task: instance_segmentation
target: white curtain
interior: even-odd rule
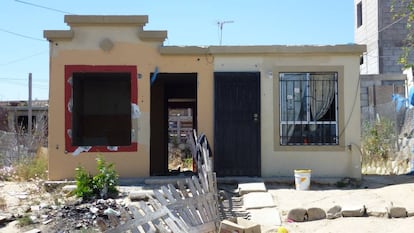
[[[335,96],[335,80],[333,74],[312,74],[310,77],[310,100],[311,112],[313,120],[316,121],[323,117],[330,108]]]

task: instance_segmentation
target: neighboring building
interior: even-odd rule
[[[29,109],[27,101],[0,101],[0,130],[8,132],[12,132],[23,133],[28,132],[29,118]],[[32,130],[34,131],[36,127],[46,129],[45,136],[47,136],[47,121],[48,105],[48,101],[44,101],[34,100],[32,103]]]
[[[50,42],[49,179],[54,180],[73,178],[76,166],[82,165],[92,172],[96,168],[95,157],[101,153],[109,162],[113,162],[121,177],[144,177],[158,175],[168,175],[167,165],[169,129],[169,116],[174,108],[186,109],[191,115],[191,125],[208,138],[213,154],[214,168],[218,176],[293,176],[294,170],[303,168],[312,169],[312,176],[361,178],[360,131],[359,60],[366,47],[362,45],[308,46],[214,46],[204,47],[186,46],[163,46],[167,31],[149,31],[142,29],[148,20],[147,16],[81,16],[70,15],[65,17],[65,22],[70,26],[69,30],[45,31],[44,35]]]
[[[402,66],[398,63],[407,34],[406,24],[406,20],[392,19],[395,13],[391,12],[391,5],[394,1],[397,13],[404,1],[380,0],[354,0],[355,10],[355,44],[367,44],[367,51],[361,58],[361,74],[379,74],[402,73]],[[407,4],[408,0],[404,3]],[[413,59],[414,55],[410,58]]]

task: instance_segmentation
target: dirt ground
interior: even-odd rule
[[[338,188],[335,186],[312,186],[310,191],[297,191],[291,187],[269,186],[268,189],[272,195],[279,209],[283,226],[291,232],[298,233],[312,232],[317,233],[347,233],[351,232],[372,233],[377,233],[381,232],[388,233],[414,232],[414,217],[401,218],[375,217],[353,217],[341,218],[330,220],[327,219],[300,223],[292,222],[287,221],[287,214],[290,209],[302,207],[304,208],[317,207],[327,210],[335,205],[352,207],[364,205],[369,210],[380,210],[384,211],[391,201],[395,206],[404,207],[408,210],[414,210],[414,176],[402,175],[398,176],[364,176],[358,188],[348,187]]]
[[[367,209],[374,208],[378,209],[385,208],[391,201],[396,206],[406,207],[409,210],[414,210],[414,176],[403,175],[399,176],[364,176],[358,187],[338,187],[334,185],[313,185],[309,191],[297,191],[292,187],[284,185],[267,185],[268,190],[272,195],[276,204],[279,209],[282,225],[291,232],[305,233],[305,232],[328,233],[370,232],[375,233],[384,232],[389,233],[414,232],[414,217],[396,219],[392,219],[385,217],[373,217],[341,218],[330,220],[321,220],[299,223],[287,221],[287,213],[290,209],[301,207],[307,208],[312,207],[319,207],[326,210],[334,205],[347,206],[358,206],[365,205]],[[33,206],[45,204],[51,204],[62,201],[59,193],[48,193],[40,191],[39,184],[31,183],[0,182],[0,197],[4,199],[6,206],[0,206],[0,213],[6,208],[20,211],[28,206]],[[0,226],[0,232],[24,232],[33,228],[46,229],[45,225],[40,224],[22,228],[17,227],[17,221],[13,221],[4,226]],[[274,230],[268,232],[277,232]],[[267,216],[270,218],[274,216]]]

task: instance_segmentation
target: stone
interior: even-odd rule
[[[327,212],[327,218],[330,219],[334,219],[342,217],[342,211],[341,213],[342,209],[341,206],[337,205],[334,205],[336,206],[330,208]]]
[[[414,209],[410,208],[406,208],[407,212],[407,217],[413,217],[414,215]]]
[[[37,211],[41,210],[40,209],[40,206],[38,205],[33,205],[35,206],[31,206],[30,208],[32,212]]]
[[[43,225],[46,225],[52,222],[53,220],[54,219],[49,219],[47,220],[42,222]]]
[[[73,192],[76,188],[76,185],[66,185],[62,187],[62,192],[66,194]]]
[[[326,217],[326,212],[322,209],[317,207],[307,208],[307,220],[310,221],[325,219]]]
[[[143,201],[148,201],[149,197],[149,196],[153,196],[153,191],[151,190],[152,191],[141,190],[143,191],[138,191],[130,192],[129,195],[129,199],[134,202]]]
[[[37,228],[30,230],[23,233],[41,233],[41,230],[39,229],[35,229]]]
[[[388,208],[388,216],[391,218],[400,218],[407,217],[407,210],[403,207],[398,207],[392,206]]]
[[[242,195],[253,192],[267,192],[267,188],[265,186],[264,182],[254,182],[252,183],[239,183],[238,185],[239,191],[239,195]]]
[[[303,208],[294,208],[289,211],[288,214],[287,218],[290,220],[297,222],[303,222],[307,220],[307,210]]]
[[[342,216],[345,217],[361,217],[365,215],[366,209],[364,205],[360,206],[350,206],[342,207]]]
[[[274,202],[273,197],[270,192],[252,192],[244,195],[243,196],[243,205],[246,210],[252,209],[263,208],[269,208],[277,206]]]

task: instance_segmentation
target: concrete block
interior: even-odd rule
[[[323,209],[315,207],[311,208],[308,208],[307,211],[307,220],[309,221],[325,219],[326,217],[326,213]]]
[[[267,192],[267,188],[265,186],[264,182],[255,182],[253,183],[240,183],[238,186],[239,190],[239,194],[242,195],[253,192]]]
[[[345,217],[361,217],[365,215],[365,211],[366,209],[364,205],[360,206],[348,206],[342,207],[342,216]]]
[[[271,193],[265,192],[255,192],[251,193],[248,193],[244,195],[243,196],[243,205],[246,210],[251,209],[263,208],[268,207],[274,207],[276,206],[273,200],[273,195],[272,197]]]
[[[303,208],[294,208],[296,209],[291,209],[288,213],[287,219],[297,222],[303,222],[307,220],[307,210]]]
[[[337,205],[333,206],[335,207],[330,208],[327,212],[327,218],[330,219],[335,219],[341,217],[342,217],[342,211],[341,213],[342,209],[341,206]]]

